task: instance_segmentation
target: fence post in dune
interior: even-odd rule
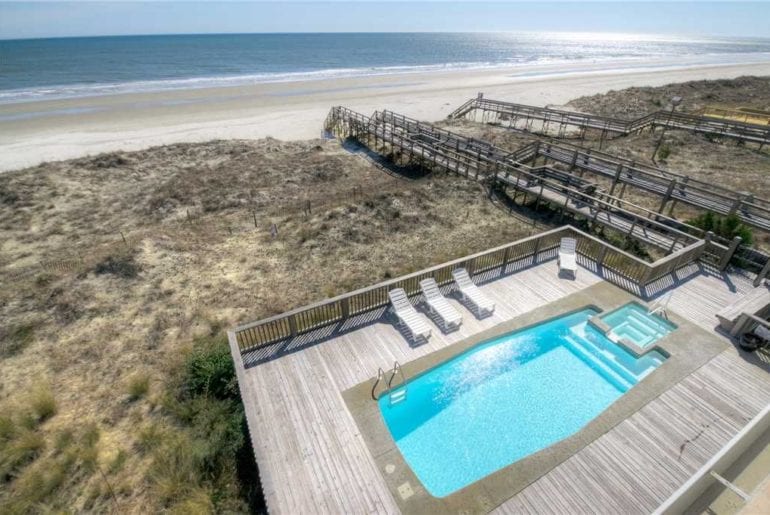
[[[743,239],[739,236],[735,236],[727,250],[722,257],[718,266],[720,271],[724,271],[727,267],[731,259],[737,250]]]

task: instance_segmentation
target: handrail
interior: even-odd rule
[[[396,376],[396,374],[400,374],[402,383],[399,387],[404,387],[403,394],[403,399],[400,400],[406,400],[406,398],[408,391],[406,378],[401,367],[400,363],[396,360],[393,367],[391,376],[388,382],[389,399],[389,403],[393,404],[393,388],[392,384],[393,380]]]
[[[375,392],[376,388],[379,383],[384,377],[385,373],[381,367],[378,367],[378,371],[376,380],[372,387],[371,392],[371,396],[373,400],[378,401],[379,397],[376,396]]]
[[[508,155],[514,163],[502,162],[498,160],[497,155],[506,154],[504,150],[484,141],[466,137],[448,130],[439,128],[389,111],[383,111],[378,119],[383,122],[391,121],[395,123],[399,121],[403,122],[407,129],[415,129],[423,133],[440,134],[444,136],[459,148],[459,143],[483,148],[487,154],[482,156],[479,152],[475,157],[479,159],[489,160],[492,165],[496,163],[513,173],[524,172],[531,178],[532,168],[525,165],[520,164],[526,154],[532,153],[536,155],[549,155],[547,149],[555,144],[551,143],[544,145],[537,141],[526,145],[513,153]],[[692,234],[705,234],[698,228],[630,202],[608,195],[603,195],[622,209],[621,204],[635,208],[646,212],[648,216],[654,216],[655,221],[662,220],[687,229],[678,233],[680,237]],[[602,200],[579,191],[580,199],[596,199],[601,202]],[[513,165],[513,169],[508,167]]]
[[[456,148],[460,149],[460,143],[478,148],[482,147],[485,154],[479,150],[475,152],[469,152],[470,156],[495,167],[496,171],[494,178],[500,180],[507,180],[510,173],[520,178],[522,174],[530,180],[549,186],[549,190],[563,193],[575,200],[586,201],[591,201],[595,204],[600,204],[614,211],[618,210],[638,221],[642,221],[640,215],[632,212],[621,205],[630,206],[636,209],[644,211],[648,217],[654,216],[654,219],[646,219],[643,223],[652,225],[665,232],[672,232],[676,235],[676,239],[682,238],[686,240],[692,239],[692,234],[702,234],[701,230],[687,224],[645,208],[606,194],[601,195],[606,199],[610,199],[610,202],[597,197],[564,185],[561,181],[555,181],[535,175],[532,168],[517,162],[509,163],[504,159],[500,160],[498,156],[507,152],[489,143],[460,135],[389,111],[384,111],[375,116],[381,123],[392,123],[394,127],[403,128],[397,123],[402,123],[407,130],[412,129],[417,130],[424,134],[439,134],[445,136],[448,142],[453,142]],[[677,226],[684,227],[687,231],[682,231],[671,226],[660,223],[661,218]],[[532,144],[539,147],[539,141]]]
[[[402,385],[406,385],[406,379],[404,375],[399,362],[395,360],[391,376],[388,382],[389,389],[393,388],[392,387],[392,382],[395,377],[397,373],[401,375]]]
[[[706,116],[666,111],[657,111],[633,120],[626,120],[610,117],[507,102],[478,97],[463,104],[463,110],[455,110],[449,117],[458,118],[475,109],[485,110],[507,115],[522,116],[540,119],[544,121],[589,128],[624,135],[640,131],[651,126],[661,126],[686,129],[702,133],[766,144],[770,142],[770,126],[756,124]]]

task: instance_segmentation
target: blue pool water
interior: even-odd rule
[[[630,303],[602,317],[603,321],[612,328],[612,332],[618,337],[628,339],[643,348],[652,344],[675,329],[676,325],[657,315],[648,313],[644,307],[634,303]]]
[[[588,309],[483,343],[407,382],[407,395],[402,398],[397,390],[392,392],[394,401],[386,394],[378,400],[382,416],[404,458],[432,496],[443,497],[491,473],[574,434],[640,380],[663,362],[665,358],[655,351],[637,359],[585,322],[597,312]]]

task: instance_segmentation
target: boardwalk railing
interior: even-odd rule
[[[507,266],[515,263],[525,265],[537,262],[538,256],[545,254],[552,259],[562,237],[572,237],[578,240],[577,253],[588,261],[583,263],[593,267],[608,280],[636,294],[644,296],[646,286],[683,266],[698,260],[704,253],[707,241],[699,241],[653,263],[649,263],[570,226],[564,226],[504,245],[383,282],[262,320],[236,327],[232,331],[241,353],[250,351],[309,332],[318,328],[338,323],[349,317],[389,306],[388,291],[395,288],[403,288],[409,296],[417,296],[421,293],[419,282],[426,278],[434,278],[440,286],[453,283],[452,270],[463,267],[473,276],[500,269],[504,272]]]
[[[666,111],[657,111],[635,120],[625,120],[608,117],[513,103],[484,98],[481,94],[465,103],[449,115],[450,118],[461,118],[477,111],[482,112],[482,118],[485,122],[490,114],[497,120],[507,120],[513,127],[522,120],[526,128],[530,126],[533,120],[541,121],[546,129],[551,124],[557,125],[560,135],[564,133],[565,127],[576,127],[582,131],[589,129],[601,131],[603,140],[605,135],[622,136],[642,131],[647,128],[664,127],[674,129],[681,129],[704,134],[713,137],[734,139],[740,141],[758,143],[761,147],[770,142],[770,126],[754,124],[727,119]]]
[[[436,171],[447,171],[477,180],[501,184],[503,190],[512,187],[534,201],[536,205],[546,202],[558,210],[565,210],[586,218],[593,224],[600,224],[647,244],[653,245],[665,252],[674,251],[703,237],[696,228],[602,192],[591,193],[593,186],[580,178],[548,167],[532,168],[519,162],[514,155],[483,141],[470,138],[386,111],[376,113],[370,118],[340,107],[334,107],[327,118],[327,129],[342,137],[353,137],[373,149],[386,155],[399,157]]]
[[[641,164],[594,150],[568,144],[549,141],[530,145],[516,152],[522,162],[529,162],[541,157],[566,165],[573,169],[584,170],[613,181],[613,190],[616,184],[627,184],[658,196],[662,200],[657,212],[663,212],[667,204],[671,202],[669,214],[677,201],[723,215],[735,214],[746,224],[765,230],[770,230],[770,201],[707,182],[693,179],[688,176]]]
[[[443,169],[487,180],[492,178],[502,184],[534,195],[537,204],[544,200],[559,210],[566,210],[600,224],[617,230],[629,237],[669,252],[690,244],[693,239],[706,239],[706,232],[670,216],[676,202],[680,201],[705,209],[725,214],[736,214],[745,222],[760,228],[770,226],[770,201],[703,182],[679,174],[640,164],[597,151],[550,141],[536,141],[513,152],[496,147],[488,142],[468,137],[388,111],[374,113],[367,128],[380,136],[380,143],[389,141],[386,132],[425,145],[434,155],[432,166],[443,165]],[[723,270],[732,257],[734,264],[758,274],[768,262],[768,256],[755,250],[712,235],[712,242],[722,244],[710,246],[715,263]],[[657,210],[651,210],[621,199],[628,184],[659,196],[662,202]],[[572,172],[575,167],[613,180],[609,193],[597,188],[595,184]],[[538,156],[568,165],[570,169],[566,171],[543,165],[534,168],[522,164],[529,161],[533,166]],[[463,167],[449,166],[457,156],[464,156]],[[662,213],[668,202],[672,203],[667,216]],[[444,159],[436,160],[436,152],[445,154]],[[621,185],[619,196],[614,195],[617,184]],[[723,254],[726,249],[731,249],[725,262]]]

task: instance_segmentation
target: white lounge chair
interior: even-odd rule
[[[451,306],[446,298],[441,293],[436,282],[433,278],[428,278],[421,281],[420,285],[428,305],[431,310],[442,322],[446,330],[450,330],[458,328],[462,322],[462,316],[455,308]]]
[[[572,273],[573,277],[576,277],[577,267],[576,254],[576,239],[572,238],[562,238],[558,252],[558,260],[559,272],[568,271]]]
[[[482,292],[472,281],[466,269],[459,268],[452,271],[453,277],[463,298],[475,308],[479,318],[493,313],[495,308],[495,303],[486,296]]]
[[[388,294],[392,305],[399,320],[409,331],[414,341],[421,337],[427,340],[431,335],[431,329],[423,319],[419,315],[409,300],[405,292],[402,288],[391,289]]]

